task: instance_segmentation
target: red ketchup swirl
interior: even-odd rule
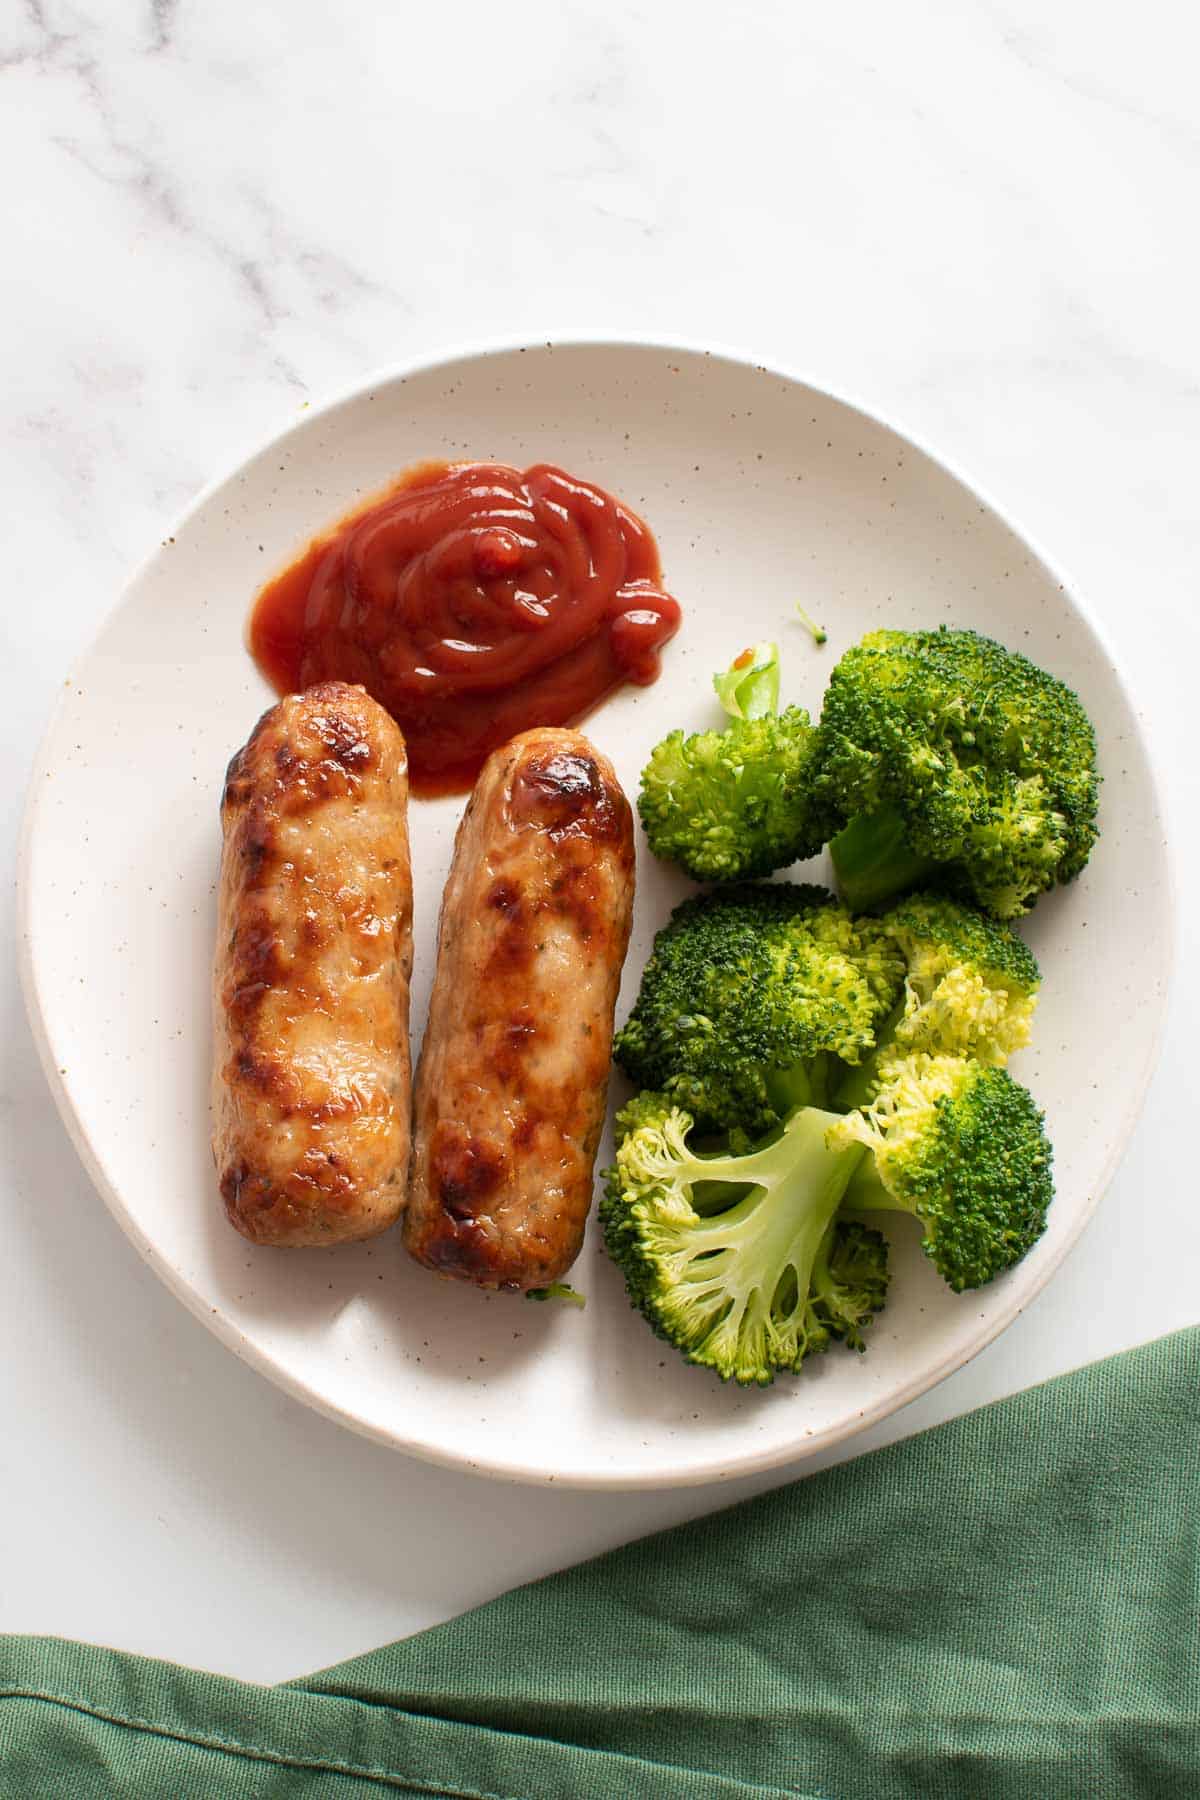
[[[360,683],[398,720],[407,741],[413,791],[428,795],[466,790],[491,750],[532,726],[573,724],[624,682],[649,685],[660,672],[659,652],[680,623],[680,606],[662,590],[657,546],[646,524],[607,492],[544,463],[523,471],[491,463],[435,464],[411,470],[390,490],[344,520],[260,591],[252,612],[248,638],[255,661],[278,692],[296,691],[327,678]]]

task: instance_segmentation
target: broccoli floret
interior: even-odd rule
[[[679,906],[656,938],[633,1013],[615,1039],[614,1057],[638,1087],[664,1091],[705,1129],[740,1127],[758,1134],[802,1103],[825,1104],[832,1083],[873,1049],[880,1026],[900,998],[905,964],[896,943],[876,919],[854,920],[824,889],[766,883],[694,897]]]
[[[850,1348],[862,1351],[867,1347],[861,1334],[885,1305],[889,1283],[888,1246],[883,1234],[840,1209],[831,1228],[821,1240],[812,1274],[812,1291],[823,1315],[837,1323],[829,1329]]]
[[[809,802],[807,776],[818,734],[806,711],[795,706],[778,713],[778,651],[771,643],[743,652],[725,675],[714,677],[714,686],[731,719],[723,731],[709,730],[688,736],[676,729],[655,747],[643,772],[638,805],[650,849],[658,857],[678,864],[698,882],[730,882],[761,876],[818,852],[826,835],[823,823],[814,819]]]
[[[865,1153],[856,1143],[831,1152],[825,1139],[837,1116],[810,1107],[798,1111],[779,1134],[745,1154],[700,1155],[688,1145],[693,1119],[664,1096],[642,1095],[636,1128],[624,1136],[599,1211],[608,1250],[624,1275],[631,1299],[659,1335],[671,1343],[690,1361],[743,1384],[768,1385],[779,1371],[797,1372],[807,1356],[825,1350],[835,1337],[862,1349],[864,1329],[883,1305],[887,1283],[887,1243],[877,1232],[835,1217],[842,1195]]]
[[[970,630],[943,628],[923,631],[876,630],[842,657],[832,673],[821,720],[819,754],[810,772],[812,813],[836,816],[843,826],[830,844],[841,893],[854,910],[879,906],[908,888],[938,882],[1004,920],[1025,912],[1042,892],[1079,874],[1095,842],[1098,789],[1095,733],[1073,690],[1025,658]]]
[[[828,1133],[831,1150],[864,1144],[873,1155],[856,1173],[843,1201],[847,1212],[887,1209],[913,1213],[924,1226],[924,1250],[954,1291],[981,1286],[1021,1260],[1041,1236],[1053,1194],[1052,1151],[1045,1134],[1043,1116],[1029,1094],[1006,1071],[960,1057],[917,1054],[887,1063],[877,1096],[867,1107],[841,1117]]]
[[[1028,1042],[1042,977],[1032,952],[1011,928],[947,897],[935,894],[916,894],[897,904],[879,922],[903,954],[906,965],[904,1016],[895,1025],[894,1042],[904,1054],[919,1051],[959,1053],[999,1067]]]
[[[660,1091],[648,1090],[636,1094],[617,1111],[614,1123],[614,1138],[618,1150],[626,1138],[638,1130],[647,1121],[657,1123],[662,1116],[664,1096]]]
[[[1001,1068],[1028,1041],[1040,987],[1040,971],[1032,954],[1010,927],[940,893],[910,896],[882,916],[878,923],[902,953],[906,967],[903,1002],[879,1028],[874,1053],[848,1072],[833,1091],[831,1103],[841,1110],[851,1110],[869,1101],[891,1062],[918,1052],[964,1056]]]
[[[926,1252],[954,1290],[979,1286],[1021,1259],[1041,1234],[1053,1192],[1050,1149],[1035,1102],[999,1066],[1026,1039],[1040,979],[1036,961],[1010,929],[940,894],[915,895],[881,918],[855,919],[821,890],[780,884],[736,889],[688,900],[659,934],[633,1014],[616,1041],[618,1060],[645,1087],[617,1116],[618,1153],[600,1210],[607,1242],[636,1306],[685,1356],[740,1381],[766,1382],[839,1337],[857,1348],[886,1291],[885,1245],[856,1215],[877,1208],[914,1213],[923,1223]],[[761,1143],[747,1134],[783,1120]],[[723,1133],[714,1144],[697,1126]]]

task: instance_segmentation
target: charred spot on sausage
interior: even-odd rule
[[[344,713],[332,712],[314,717],[313,728],[334,760],[349,772],[361,773],[370,765],[372,754],[371,746],[357,723]]]
[[[514,920],[519,916],[521,909],[520,894],[513,883],[504,879],[497,879],[489,890],[486,901],[488,907],[500,912],[509,920]]]
[[[608,840],[617,835],[619,825],[609,789],[593,757],[577,751],[553,750],[522,763],[513,782],[511,808],[514,824],[544,831],[553,839],[568,835],[582,835],[594,840]]]
[[[443,1210],[456,1221],[465,1222],[474,1218],[479,1210],[479,1203],[499,1187],[506,1173],[507,1160],[502,1146],[443,1121],[437,1128],[431,1156],[433,1181]]]

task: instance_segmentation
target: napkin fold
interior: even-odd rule
[[[1200,1793],[1200,1554],[1200,1328],[1122,1354],[852,1462],[525,1587],[446,1624],[303,1679],[268,1689],[92,1646],[28,1637],[0,1638],[0,1795],[186,1800],[252,1796],[257,1800],[370,1800],[382,1791],[488,1800],[678,1800],[682,1796],[800,1795],[808,1800],[1093,1800]]]

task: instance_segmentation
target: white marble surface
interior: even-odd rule
[[[695,6],[578,0],[415,10],[300,0],[156,0],[141,6],[0,0],[0,162],[6,170],[0,284],[0,451],[8,553],[3,656],[4,823],[11,862],[26,773],[58,683],[141,556],[200,485],[302,406],[377,366],[470,338],[559,335],[574,325],[745,345],[876,407],[961,467],[1065,567],[1104,623],[1152,727],[1176,824],[1184,936],[1164,1061],[1125,1163],[1080,1248],[1038,1303],[970,1367],[853,1448],[855,1452],[1200,1316],[1186,1015],[1200,996],[1200,962],[1186,925],[1197,878],[1194,724],[1200,576],[1200,271],[1194,231],[1200,172],[1194,89],[1200,28],[1168,0],[1123,13],[1070,0],[802,8],[765,0],[701,27]],[[409,1462],[312,1416],[233,1360],[143,1268],[91,1190],[67,1142],[37,1068],[10,961],[2,993],[0,1346],[6,1371],[0,1628],[76,1635],[265,1680],[295,1674],[435,1621],[520,1580],[731,1498],[730,1490],[613,1496],[511,1489]]]

